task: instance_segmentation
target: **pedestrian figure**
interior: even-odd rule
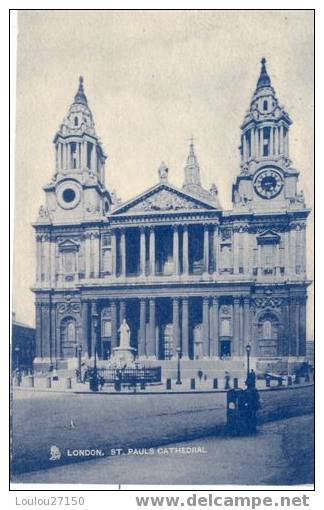
[[[239,404],[239,411],[241,427],[241,434],[252,434],[256,433],[257,429],[257,411],[261,408],[259,392],[255,387],[249,386],[242,393]]]
[[[249,388],[255,388],[256,382],[256,375],[253,369],[251,369],[251,370],[248,374],[245,383],[248,389]]]
[[[100,391],[102,391],[104,386],[104,378],[103,376],[99,376],[99,383]]]
[[[81,366],[80,381],[81,383],[85,383],[86,382],[87,368],[86,363],[82,361]]]

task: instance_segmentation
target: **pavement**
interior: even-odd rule
[[[69,455],[67,450],[80,449],[101,449],[106,452],[113,448],[147,448],[193,440],[223,433],[226,420],[226,396],[224,392],[207,393],[163,394],[90,394],[31,392],[14,391],[12,403],[12,469],[15,474],[44,469],[52,468],[57,464],[84,462],[87,458]],[[259,423],[312,413],[314,408],[312,386],[260,391],[262,408],[258,415]],[[50,451],[52,446],[57,446],[62,454],[59,462],[50,461]]]
[[[312,485],[314,477],[314,420],[312,414],[282,420],[262,425],[255,436],[233,438],[211,436],[189,441],[166,444],[161,448],[155,446],[151,448],[137,448],[133,445],[130,452],[128,447],[123,448],[121,454],[73,464],[60,466],[33,472],[17,474],[12,477],[13,483],[108,484],[134,485],[138,484],[171,485]]]

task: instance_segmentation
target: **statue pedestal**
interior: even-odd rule
[[[127,364],[131,364],[135,360],[136,350],[136,349],[130,347],[126,348],[120,347],[115,347],[117,348],[113,348],[113,360],[127,365]]]

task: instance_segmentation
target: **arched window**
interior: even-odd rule
[[[75,322],[73,321],[74,322],[69,322],[67,326],[67,342],[75,342]]]
[[[278,318],[275,314],[270,311],[265,311],[260,317],[258,321],[258,349],[260,357],[272,357],[278,355],[278,341],[279,323]]]
[[[67,317],[61,321],[61,357],[65,359],[67,358],[71,358],[75,357],[75,350],[77,343],[77,331],[76,322],[73,317]]]
[[[265,100],[263,102],[263,110],[266,111],[268,110],[268,102],[269,101]]]
[[[78,118],[79,117],[75,116],[74,121],[74,125],[77,126],[78,126]]]
[[[269,320],[265,320],[263,324],[263,338],[266,339],[271,339],[272,337],[272,322]]]

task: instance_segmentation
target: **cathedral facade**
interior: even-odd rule
[[[184,182],[181,190],[170,183],[167,164],[161,164],[156,185],[123,204],[105,186],[105,153],[98,137],[81,78],[75,98],[54,139],[55,153],[55,171],[51,182],[44,186],[45,200],[35,224],[37,256],[37,274],[34,288],[36,311],[36,366],[65,366],[81,350],[83,358],[108,359],[119,342],[118,329],[124,317],[131,329],[131,344],[140,360],[164,362],[176,358],[178,354],[189,360],[243,359],[249,343],[253,360],[302,360],[306,353],[306,305],[308,280],[306,274],[306,223],[309,211],[305,204],[303,192],[298,190],[298,173],[289,158],[289,132],[291,121],[287,112],[280,106],[266,68],[266,61],[262,59],[259,79],[241,127],[240,169],[232,189],[232,210],[222,210],[215,184],[208,190],[201,185],[199,165],[192,140],[184,170]]]

